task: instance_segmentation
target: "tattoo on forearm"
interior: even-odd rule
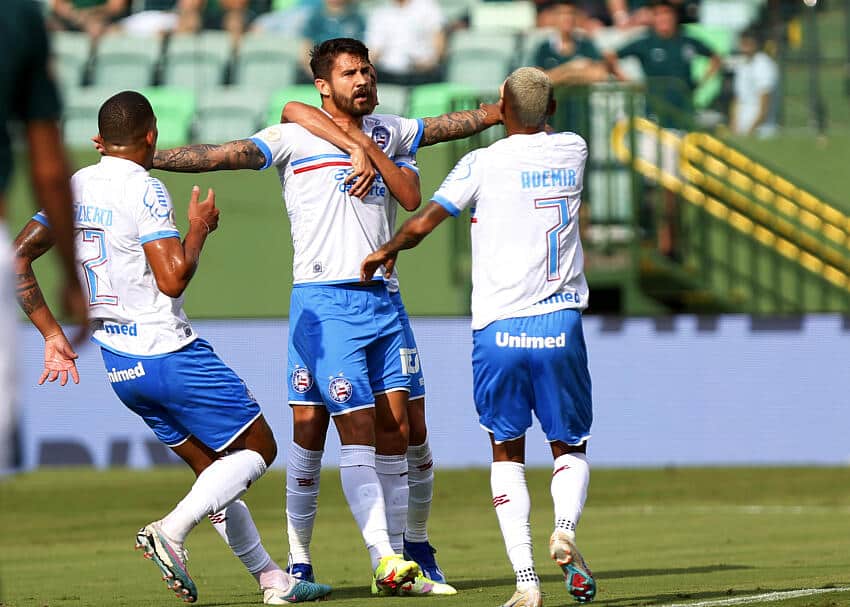
[[[423,135],[420,145],[426,146],[441,142],[467,137],[482,131],[489,126],[485,121],[488,112],[483,109],[471,110],[454,112],[431,118],[425,118]]]
[[[207,144],[190,145],[166,150],[160,150],[155,153],[153,164],[153,168],[178,172],[200,172],[222,170],[249,169],[259,169],[263,167],[266,160],[264,155],[256,145],[249,140],[238,140],[219,145]]]
[[[46,305],[43,294],[32,270],[30,266],[26,272],[16,274],[17,290],[17,297],[21,307],[26,314],[30,316],[36,311]]]

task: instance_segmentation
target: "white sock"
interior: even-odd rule
[[[389,540],[394,553],[402,554],[405,529],[407,520],[409,491],[408,486],[408,464],[406,455],[376,455],[376,472],[379,479],[384,497]]]
[[[239,499],[233,502],[222,511],[209,515],[209,519],[218,533],[257,581],[262,588],[274,588],[284,591],[288,590],[291,584],[288,576],[276,562],[272,559],[263,546],[257,529],[247,506],[243,500]]]
[[[428,542],[427,526],[433,495],[434,475],[432,453],[427,440],[422,445],[410,446],[407,451],[409,499],[408,503],[407,526],[404,537],[411,542]]]
[[[530,528],[530,511],[531,505],[525,477],[525,468],[523,464],[512,462],[494,462],[491,466],[491,487],[495,509],[505,543],[507,553],[515,572],[519,589],[535,586],[539,586],[539,579],[534,569]]]
[[[568,532],[574,537],[576,528],[581,516],[586,499],[590,475],[588,459],[584,453],[569,453],[555,459],[553,476],[551,482],[551,493],[554,505],[555,521],[555,529],[561,529]]]
[[[394,554],[388,536],[386,514],[382,489],[375,468],[375,447],[361,445],[343,445],[341,449],[340,464],[340,472],[342,487],[351,511],[360,530],[371,559],[373,571],[377,566],[380,558]]]
[[[311,563],[310,547],[317,509],[320,486],[320,474],[323,451],[314,451],[305,449],[292,441],[288,453],[286,475],[286,504],[287,526],[290,556],[293,563]]]
[[[244,449],[232,453],[216,460],[198,476],[190,491],[174,509],[161,520],[162,531],[172,540],[182,544],[187,534],[205,517],[223,509],[246,492],[251,483],[260,478],[266,470],[266,464],[260,454],[252,450]]]

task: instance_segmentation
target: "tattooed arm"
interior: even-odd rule
[[[479,109],[453,112],[436,117],[427,118],[423,119],[424,127],[420,148],[438,143],[467,137],[480,132],[502,121],[498,104],[482,104]]]
[[[193,173],[223,170],[252,169],[258,170],[264,167],[266,163],[266,158],[261,150],[252,140],[243,139],[221,144],[200,144],[184,146],[165,150],[156,150],[153,161],[153,168],[176,172],[189,172]]]
[[[443,221],[451,215],[443,206],[432,201],[426,208],[408,219],[399,229],[393,238],[377,250],[364,259],[361,265],[361,281],[371,280],[380,266],[384,266],[386,279],[391,276],[398,253],[402,250],[415,247]]]
[[[32,262],[41,256],[53,246],[54,240],[49,229],[38,221],[30,220],[15,240],[15,266],[18,300],[21,307],[45,339],[44,368],[38,383],[51,382],[58,380],[63,387],[67,382],[69,372],[74,383],[79,383],[79,377],[75,362],[77,355],[68,341],[61,327],[46,304],[43,294],[32,269]]]

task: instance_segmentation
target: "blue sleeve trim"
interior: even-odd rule
[[[406,162],[395,162],[396,166],[401,167],[407,168],[419,174],[420,172],[417,166],[414,165]]]
[[[50,224],[47,218],[41,213],[37,213],[31,218],[34,220],[43,225],[47,228],[50,229]]]
[[[460,213],[460,209],[454,204],[443,196],[434,193],[431,200],[446,209],[451,215],[457,217]]]
[[[177,230],[162,230],[140,237],[140,243],[143,245],[149,242],[160,239],[167,238],[178,238],[181,236]]]
[[[272,165],[273,155],[269,147],[266,142],[261,139],[257,137],[251,137],[250,139],[260,150],[263,154],[265,158],[265,164],[258,170],[264,170],[268,168]]]
[[[419,148],[424,132],[424,120],[420,118],[417,119],[418,125],[418,131],[410,150],[410,155],[415,155]]]

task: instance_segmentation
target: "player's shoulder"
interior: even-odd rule
[[[587,142],[582,136],[576,133],[568,131],[549,133],[545,135],[547,143],[553,147],[566,150],[580,152],[586,154],[587,150]]]
[[[418,121],[415,119],[407,118],[393,114],[371,114],[363,117],[364,124],[370,126],[373,130],[376,128],[387,128],[393,130],[400,130],[407,124]]]
[[[295,123],[281,123],[267,126],[255,134],[252,138],[258,138],[266,142],[275,143],[282,141],[298,141],[308,139],[314,136],[305,128]]]

